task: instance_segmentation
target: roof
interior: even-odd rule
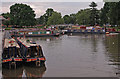
[[[33,46],[37,46],[37,44],[31,44],[30,42],[26,42],[28,41],[24,38],[19,39],[21,38],[17,38],[21,43],[27,47]]]
[[[16,41],[14,40],[16,39],[11,38],[13,39],[5,39],[4,42],[4,48],[12,47],[16,46],[16,47],[20,48]]]

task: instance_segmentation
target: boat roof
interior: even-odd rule
[[[23,45],[27,47],[34,46],[39,46],[36,44],[32,44],[29,42],[27,42],[27,39],[23,38],[17,38]]]
[[[10,39],[5,39],[4,42],[4,48],[12,47],[16,46],[16,47],[20,48],[16,41],[14,41],[16,40],[12,38]]]

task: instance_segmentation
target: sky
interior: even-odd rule
[[[37,18],[44,14],[48,7],[49,8],[53,8],[54,10],[55,11],[60,12],[62,15],[63,16],[67,14],[70,15],[68,14],[77,13],[80,9],[91,8],[89,6],[92,1],[95,1],[97,4],[98,5],[97,8],[100,9],[104,6],[104,2],[103,2],[99,0],[98,2],[98,0],[84,1],[86,0],[82,1],[84,0],[80,1],[77,1],[77,0],[73,2],[70,2],[71,1],[69,0],[69,2],[66,2],[65,2],[61,0],[60,2],[60,0],[57,2],[56,2],[53,0],[52,0],[49,2],[48,2],[45,0],[44,1],[44,2],[37,1],[39,2],[36,1],[38,0],[34,1],[31,0],[31,3],[30,1],[26,2],[24,2],[25,0],[22,2],[22,0],[21,1],[17,1],[13,0],[10,2],[10,0],[9,1],[8,3],[7,0],[4,0],[0,5],[1,5],[0,8],[1,10],[0,11],[1,13],[0,14],[3,13],[9,12],[9,10],[10,6],[15,4],[16,3],[23,3],[29,5],[30,5],[31,9],[32,7],[35,12],[36,16],[36,18]]]

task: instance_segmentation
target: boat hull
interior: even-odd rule
[[[47,60],[43,57],[44,58],[25,58],[24,61],[24,65],[29,66],[36,66],[40,67],[45,66],[45,61]]]
[[[39,34],[29,35],[25,34],[27,35],[21,35],[19,34],[15,35],[13,34],[10,36],[15,37],[25,37],[23,36],[28,37],[53,37],[51,36],[56,37],[60,36],[58,35],[60,34]]]
[[[13,69],[15,69],[19,67],[22,67],[23,63],[22,61],[18,61],[14,62],[10,62],[2,63],[2,68]]]

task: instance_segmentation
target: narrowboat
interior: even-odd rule
[[[46,37],[55,36],[59,36],[61,34],[59,32],[54,30],[55,31],[49,30],[20,30],[16,32],[11,32],[11,36],[16,37],[25,37],[23,36],[30,37]]]
[[[43,52],[41,46],[36,44],[37,43],[33,43],[28,40],[27,40],[24,38],[17,38],[17,41],[20,47],[22,54],[22,55],[24,59],[25,65],[34,66],[40,66],[38,67],[43,66],[45,65],[45,60],[46,60],[43,54]]]
[[[82,29],[69,29],[69,31],[68,29],[66,33],[75,33],[88,34],[103,34],[107,33],[103,30],[94,30]]]
[[[2,67],[5,68],[11,68],[9,69],[14,68],[16,68],[22,65],[22,56],[20,52],[20,48],[16,41],[14,41],[16,40],[12,38],[10,39],[5,38],[4,41],[4,45],[2,55]]]

